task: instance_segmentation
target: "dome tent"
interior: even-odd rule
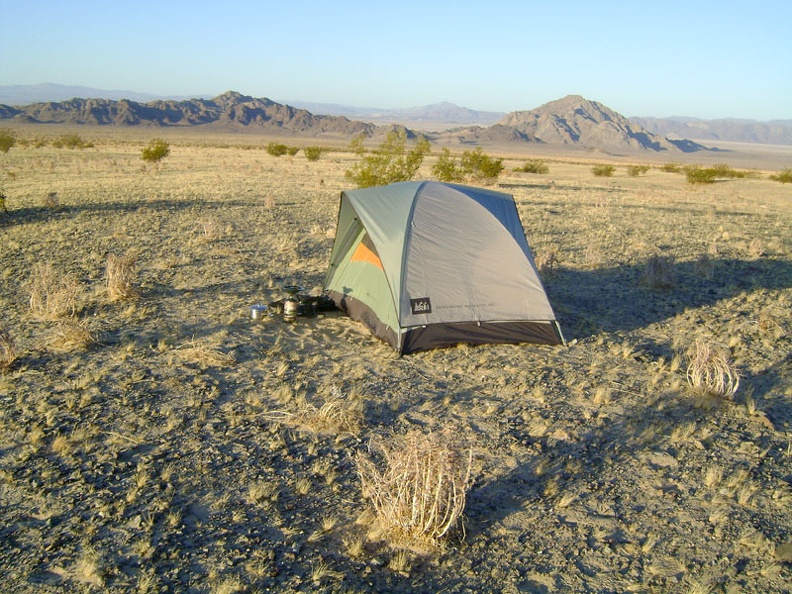
[[[565,341],[539,277],[512,195],[485,189],[430,181],[410,181],[342,192],[335,240],[323,289],[336,305],[403,354],[456,344],[515,343],[524,342],[559,344]]]

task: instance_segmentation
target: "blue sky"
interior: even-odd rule
[[[405,1],[389,3],[326,0],[231,2],[144,0],[132,2],[0,0],[0,85],[54,83],[167,95],[219,94],[229,89],[278,101],[308,101],[368,107],[406,108],[446,101],[474,109],[506,112],[533,108],[572,93],[600,102],[626,116],[690,116],[704,118],[792,119],[792,3],[788,0],[758,0],[751,2],[680,0],[619,2],[611,1]]]

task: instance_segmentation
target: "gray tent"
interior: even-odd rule
[[[342,192],[336,235],[324,288],[337,305],[402,354],[460,343],[508,343],[529,342],[560,345],[564,339],[539,277],[511,194],[460,185],[427,181],[407,182]]]

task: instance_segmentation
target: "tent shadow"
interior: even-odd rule
[[[681,262],[674,264],[669,272],[670,286],[653,288],[642,280],[647,264],[628,265],[611,268],[588,270],[560,269],[545,280],[545,286],[567,340],[585,338],[601,332],[629,331],[668,319],[687,310],[707,306],[752,290],[778,290],[792,287],[792,262],[766,259],[747,260],[729,259],[713,259],[705,262]]]
[[[536,451],[510,471],[473,487],[468,496],[466,511],[468,537],[472,539],[492,532],[491,526],[505,521],[511,515],[531,508],[543,513],[550,523],[563,520],[567,514],[566,505],[582,509],[588,514],[597,515],[594,500],[604,498],[613,505],[613,512],[618,516],[622,496],[616,469],[626,464],[652,464],[651,457],[658,445],[650,437],[663,427],[663,435],[670,434],[672,428],[701,421],[702,410],[693,399],[687,400],[682,399],[658,404],[640,404],[608,419],[607,423],[583,431],[573,439],[556,439],[551,434],[533,438],[525,426],[513,427],[509,435]],[[572,495],[570,504],[561,503],[563,495]],[[727,406],[714,400],[710,407]]]

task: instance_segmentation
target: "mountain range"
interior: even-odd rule
[[[51,123],[75,125],[100,125],[152,127],[177,127],[200,126],[218,130],[254,131],[293,136],[333,137],[378,136],[394,128],[334,115],[316,115],[305,109],[275,102],[266,98],[256,98],[229,91],[212,99],[157,99],[146,102],[123,99],[75,98],[63,101],[40,102],[22,106],[0,105],[0,118],[23,123]],[[597,102],[588,100],[578,95],[571,95],[533,110],[510,112],[492,125],[468,125],[436,132],[420,133],[434,141],[447,144],[498,144],[531,143],[601,149],[693,152],[705,149],[702,145],[682,138],[657,135]],[[424,111],[412,110],[408,119],[432,118],[471,119],[476,112],[444,102]],[[411,137],[419,134],[402,126]]]
[[[462,131],[461,138],[476,137],[484,141],[488,138],[519,142],[527,131],[524,123],[512,130],[502,120],[508,118],[513,121],[517,114],[526,114],[531,112],[505,113],[473,110],[447,102],[405,109],[360,108],[335,104],[261,100],[271,103],[261,114],[266,117],[276,105],[292,108],[295,113],[303,109],[316,117],[336,116],[377,125],[400,124],[428,129],[459,127],[496,127],[484,133],[474,130]],[[654,117],[629,117],[629,124],[635,131],[639,129],[672,142],[688,139],[703,141],[724,141],[769,144],[792,145],[792,120],[759,121],[740,119],[705,120],[685,117],[658,118]],[[37,103],[65,103],[64,110],[79,110],[86,107],[70,102],[76,97],[97,98],[113,101],[142,104],[165,102],[196,102],[194,111],[207,113],[206,105],[200,106],[210,95],[164,97],[124,90],[104,90],[81,86],[73,86],[45,83],[36,85],[0,85],[0,118],[17,117],[18,113],[8,106],[30,106]],[[127,112],[138,112],[139,122],[134,124],[136,116],[131,113],[129,125],[145,125],[152,113],[126,105]],[[89,109],[104,109],[101,103],[93,103]],[[158,125],[172,125],[165,116]],[[368,127],[355,132],[371,133]],[[193,122],[188,116],[181,124]],[[275,116],[275,122],[283,120]],[[288,122],[289,115],[283,114]]]

